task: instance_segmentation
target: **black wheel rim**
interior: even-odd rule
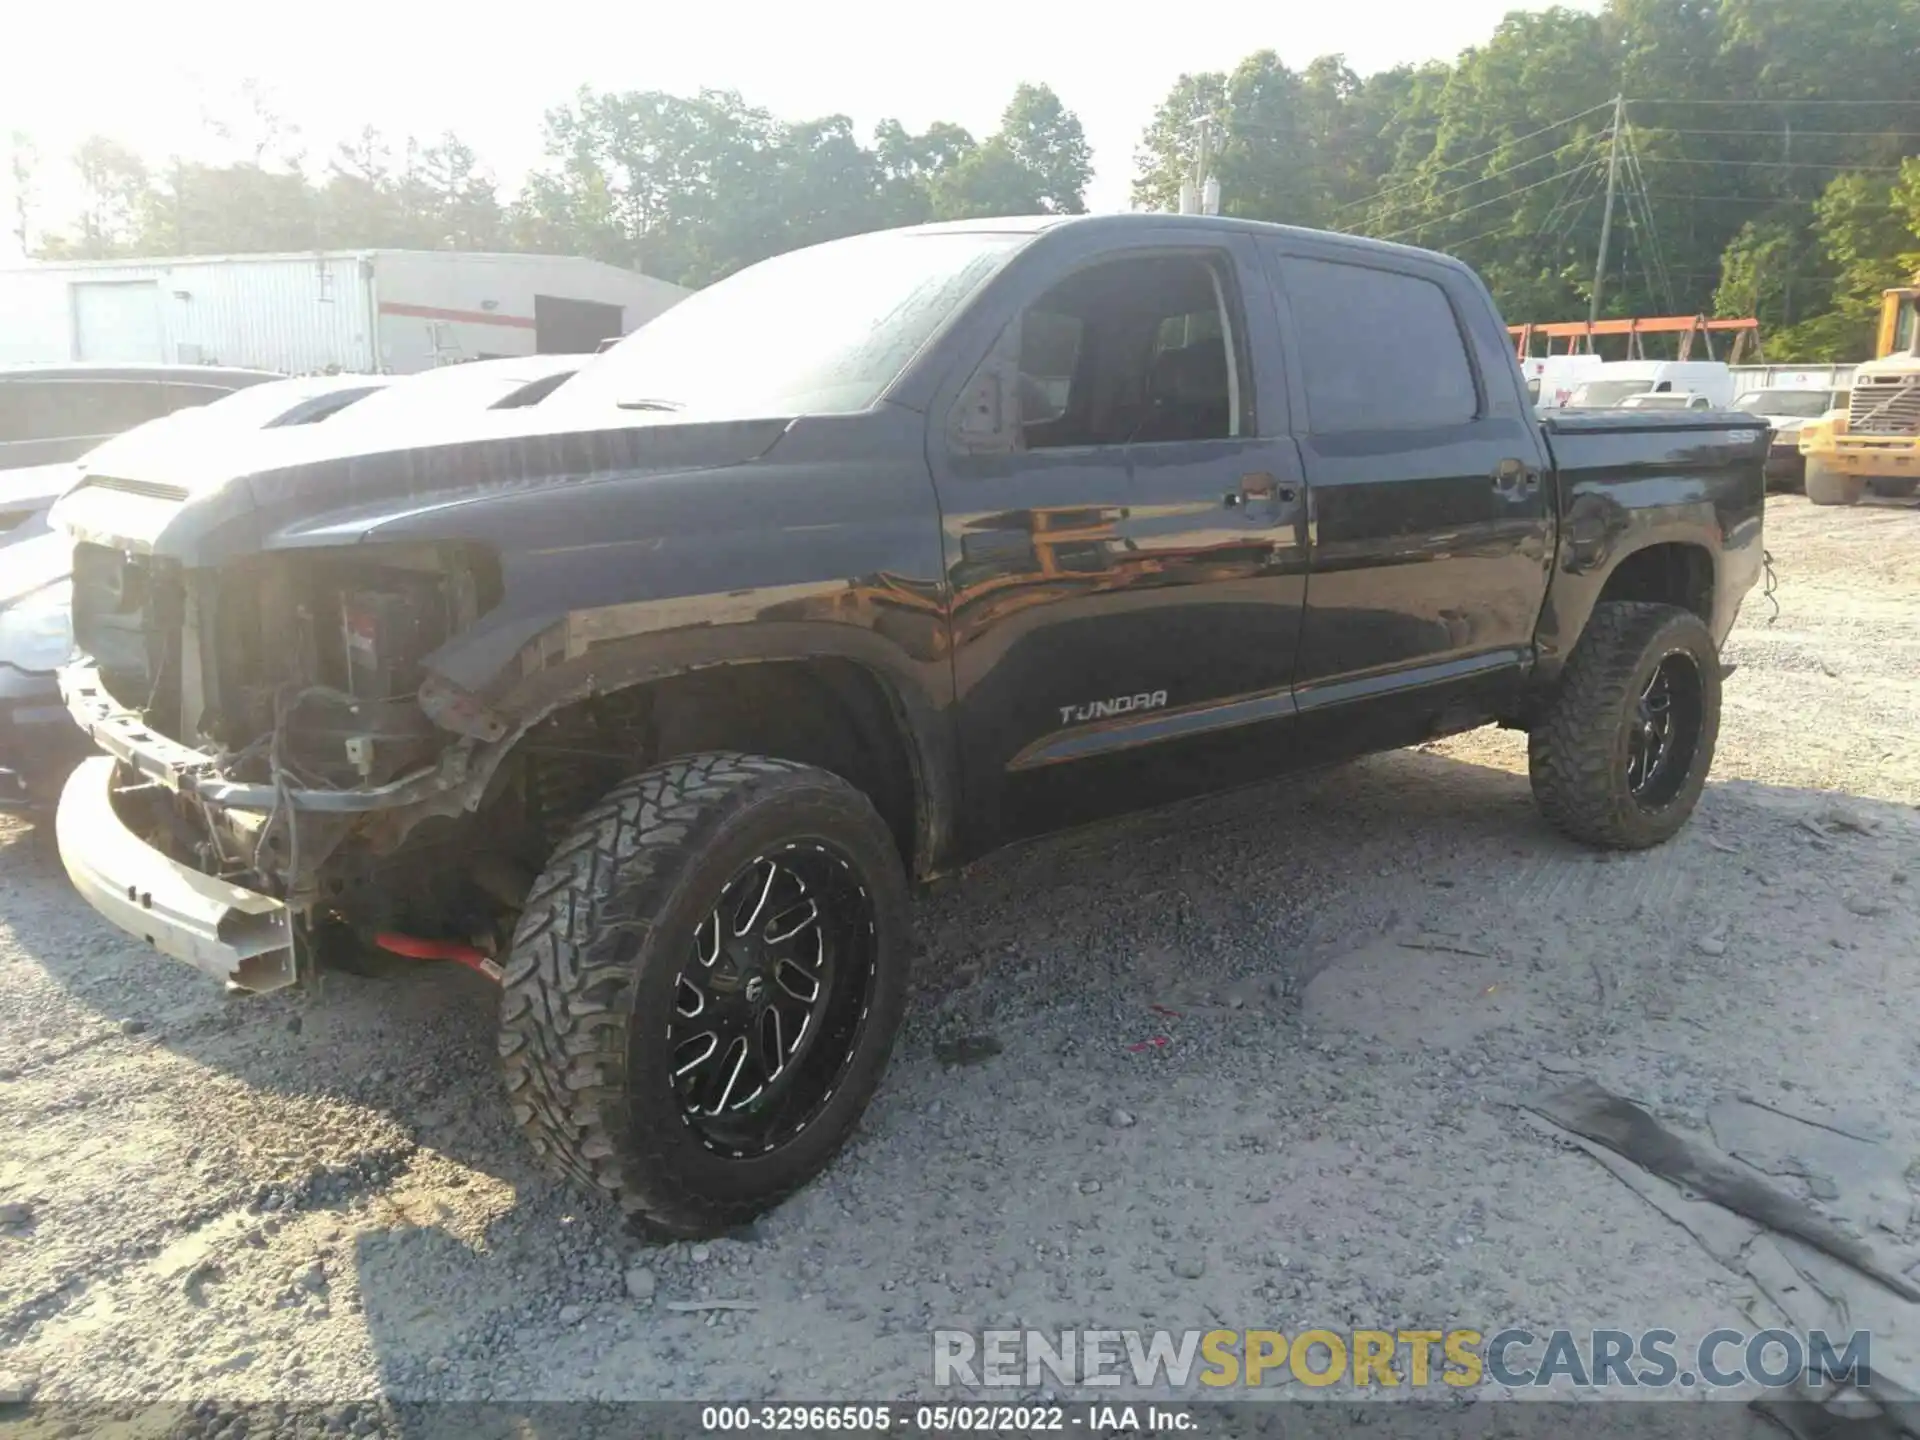
[[[1626,779],[1634,802],[1644,810],[1658,810],[1672,803],[1686,783],[1697,751],[1702,715],[1702,686],[1700,672],[1691,654],[1682,650],[1664,654],[1649,676],[1628,719]]]
[[[819,1116],[837,1091],[856,1053],[872,996],[876,942],[872,901],[848,858],[825,844],[806,841],[756,857],[732,876],[695,932],[687,961],[676,981],[669,1041],[671,1073],[683,1120],[708,1148],[736,1158],[764,1154],[793,1141]]]

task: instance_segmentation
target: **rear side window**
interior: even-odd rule
[[[1299,339],[1311,430],[1320,434],[1465,424],[1479,413],[1479,400],[1473,372],[1453,309],[1440,285],[1422,277],[1348,264],[1284,256],[1281,267],[1289,305]]]

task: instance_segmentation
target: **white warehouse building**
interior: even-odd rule
[[[0,363],[96,361],[220,364],[298,374],[327,370],[405,374],[465,360],[536,353],[592,352],[602,340],[634,330],[690,293],[681,286],[598,261],[562,256],[378,249],[369,250],[92,261],[50,261],[0,269]]]

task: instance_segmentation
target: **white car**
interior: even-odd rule
[[[1796,491],[1805,489],[1805,460],[1798,448],[1798,431],[1810,420],[1817,419],[1835,410],[1847,410],[1851,392],[1845,388],[1813,387],[1769,387],[1744,391],[1734,400],[1732,408],[1756,415],[1770,423],[1774,433],[1765,467],[1768,489]]]

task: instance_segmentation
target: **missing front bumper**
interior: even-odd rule
[[[114,808],[117,762],[108,756],[84,761],[69,779],[62,794],[55,825],[60,857],[76,889],[94,908],[120,928],[147,941],[157,949],[239,989],[264,993],[296,982],[291,916],[282,901],[204,874],[169,858],[130,830]]]

